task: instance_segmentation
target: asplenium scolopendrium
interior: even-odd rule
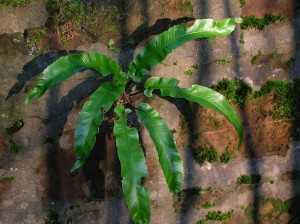
[[[91,94],[89,99],[84,105],[80,114],[77,126],[75,131],[74,150],[77,160],[73,167],[72,172],[84,165],[95,143],[95,136],[99,130],[99,126],[104,119],[106,111],[112,110],[114,105],[114,111],[118,118],[114,122],[113,133],[116,139],[117,152],[121,165],[122,187],[131,218],[134,222],[143,223],[150,223],[150,199],[148,190],[141,185],[141,179],[148,175],[144,154],[140,145],[138,132],[136,128],[127,126],[126,116],[134,108],[139,119],[148,131],[156,147],[160,163],[170,191],[176,193],[180,190],[183,180],[183,164],[168,126],[156,110],[146,103],[141,103],[136,107],[132,107],[130,93],[133,86],[141,82],[154,66],[162,62],[172,50],[191,40],[202,38],[209,38],[229,35],[234,29],[236,24],[241,22],[241,18],[229,18],[217,22],[211,19],[196,20],[193,25],[189,28],[184,24],[174,26],[159,35],[147,44],[130,64],[127,73],[123,72],[118,64],[112,59],[100,53],[92,52],[86,52],[62,57],[45,69],[42,77],[38,79],[36,86],[26,95],[26,105],[30,100],[41,97],[48,89],[60,83],[76,73],[84,69],[93,69],[103,77],[111,75],[113,81],[105,81],[95,92]],[[179,81],[173,78],[167,78],[149,77],[144,84],[144,95],[151,98],[153,90],[160,90],[160,95],[176,98],[182,98],[218,112],[226,116],[234,126],[241,142],[243,134],[243,128],[236,112],[221,94],[209,88],[195,84],[190,88],[177,88]]]

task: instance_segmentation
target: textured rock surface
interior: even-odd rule
[[[1,25],[0,30],[0,34],[7,33],[13,33],[22,32],[26,29],[43,26],[48,17],[48,14],[45,6],[42,0],[39,0],[35,2],[24,6],[18,6],[14,7],[12,6],[4,7],[0,7],[0,23]]]
[[[27,28],[42,26],[47,17],[44,6],[39,2],[24,7],[0,8],[0,33],[14,33],[0,35],[0,208],[0,224],[17,223],[44,223],[49,208],[55,209],[61,214],[61,223],[67,223],[67,218],[72,218],[73,223],[131,223],[121,190],[120,169],[112,137],[104,133],[108,128],[107,124],[102,125],[96,144],[86,167],[75,177],[70,176],[69,171],[75,160],[73,153],[73,135],[79,113],[86,98],[101,82],[97,74],[87,70],[71,78],[66,82],[47,92],[41,99],[33,101],[26,108],[23,104],[26,93],[34,84],[34,80],[45,68],[59,57],[73,52],[55,51],[35,56],[29,55],[21,34]],[[286,156],[268,156],[260,158],[239,158],[227,165],[213,164],[197,165],[193,159],[190,151],[183,142],[180,130],[180,115],[186,106],[182,100],[164,100],[157,96],[146,101],[156,108],[169,125],[171,130],[176,130],[174,136],[184,161],[185,177],[183,188],[184,192],[212,187],[213,192],[202,192],[200,196],[196,193],[180,199],[170,194],[158,162],[156,150],[147,132],[141,128],[149,175],[144,181],[150,192],[152,205],[152,214],[151,223],[194,223],[205,216],[208,211],[217,210],[227,211],[234,209],[237,217],[242,216],[244,211],[239,208],[254,201],[257,196],[280,198],[286,200],[300,193],[298,181],[282,181],[282,176],[287,170],[300,169],[299,160],[299,145],[290,142]],[[210,86],[222,78],[242,78],[257,88],[264,82],[271,79],[290,80],[294,77],[299,77],[300,64],[299,57],[299,15],[283,23],[270,25],[263,31],[252,30],[242,31],[238,28],[230,37],[190,42],[174,51],[163,63],[155,67],[150,75],[165,77],[174,77],[180,80],[180,86],[187,87],[194,83]],[[250,13],[252,9],[247,6],[243,12],[235,1],[205,0],[192,0],[195,18],[208,18],[221,19],[227,17],[237,17],[245,13]],[[80,45],[75,51],[97,51],[111,56],[124,65],[130,60],[135,49],[127,49],[118,55],[109,51],[105,45],[100,43]],[[262,175],[273,179],[275,184],[265,183],[252,187],[236,187],[236,178],[245,173]],[[136,21],[140,22],[147,18],[142,16],[141,7],[137,3],[128,5],[130,12],[136,12],[129,21]],[[25,124],[18,132],[12,134],[6,131],[22,118]],[[218,204],[210,210],[203,209],[201,205],[210,199]],[[250,63],[253,56],[257,55],[259,50],[261,54],[255,66]],[[296,58],[293,67],[289,68],[285,64],[291,57]],[[17,154],[10,152],[13,143],[21,148]],[[244,33],[245,44],[239,43],[240,33]],[[197,117],[193,117],[196,124],[201,131],[201,123]],[[154,14],[148,18],[151,26],[155,21]],[[15,177],[11,183],[5,180],[10,176]],[[133,26],[128,28],[130,33],[134,31]],[[174,13],[174,20],[181,15]],[[243,218],[239,223],[247,223]],[[279,58],[271,57],[278,53]],[[282,7],[283,13],[289,11]],[[159,7],[156,2],[152,7]],[[269,12],[267,5],[264,12]],[[162,11],[155,11],[161,16]],[[185,74],[190,69],[191,75]]]

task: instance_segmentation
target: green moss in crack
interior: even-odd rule
[[[295,61],[295,58],[291,57],[288,61],[285,62],[285,65],[289,68],[291,68],[293,65]]]
[[[200,64],[195,64],[191,66],[193,68],[197,70],[198,68],[199,70]]]
[[[225,65],[229,64],[230,61],[226,59],[222,58],[223,59],[218,59],[214,61],[218,64]]]
[[[246,0],[238,0],[240,5],[240,8],[244,8],[246,4]]]
[[[202,207],[206,209],[213,207],[216,205],[214,202],[206,201],[208,202],[206,202],[203,204],[202,204],[201,208]]]
[[[219,128],[221,124],[219,120],[217,118],[210,115],[208,118],[210,125],[212,128],[217,129]]]
[[[12,141],[9,145],[9,148],[11,152],[15,154],[19,152],[21,148],[22,147],[13,142]]]
[[[233,160],[233,159],[235,156],[235,154],[234,153],[229,151],[228,148],[228,146],[225,151],[225,152],[222,153],[220,157],[220,162],[224,164],[226,164]]]
[[[265,221],[269,223],[278,223],[278,221],[282,214],[287,213],[289,213],[289,210],[292,204],[288,201],[284,201],[280,199],[274,198],[257,198],[257,201],[259,201],[259,203],[258,207],[260,208],[258,212],[259,212],[260,219]],[[251,219],[253,218],[253,211],[256,209],[253,202],[251,202],[247,207],[245,210],[245,217],[247,217]],[[264,209],[264,208],[268,208],[269,209]]]
[[[257,64],[258,60],[259,59],[261,55],[261,51],[259,50],[257,54],[252,57],[250,63],[251,61],[251,65],[253,65]]]
[[[208,187],[202,191],[205,191],[211,194],[212,194],[214,190],[213,189],[211,186]]]
[[[197,206],[194,204],[199,197],[200,197],[202,190],[200,187],[196,187],[192,188],[183,190],[176,194],[176,200],[174,204],[174,208],[176,213],[180,208],[181,212],[183,208],[183,210],[189,209],[191,205],[193,206]]]
[[[193,75],[193,71],[190,69],[189,69],[185,71],[184,72],[185,75],[189,75],[189,76]]]
[[[279,53],[274,52],[271,54],[271,58],[275,59],[276,58],[281,58],[283,55]]]
[[[180,202],[189,200],[197,198],[200,196],[202,189],[199,187],[196,187],[192,188],[183,190],[178,193],[177,194],[177,200]]]
[[[8,182],[12,182],[15,178],[14,176],[9,176],[4,179]]]
[[[242,29],[255,28],[259,30],[263,30],[265,27],[265,26],[278,22],[283,22],[288,18],[280,14],[277,15],[269,13],[270,14],[264,14],[266,15],[262,18],[259,18],[253,15],[245,16],[241,18],[243,18],[243,22],[240,24],[241,28]]]
[[[22,6],[35,2],[35,0],[1,0],[0,3],[0,7],[3,6]]]
[[[239,43],[244,44],[245,43],[244,34],[245,33],[241,33],[239,40]]]
[[[236,183],[238,185],[254,184],[258,184],[261,183],[261,179],[262,179],[261,175],[242,175],[238,177]]]
[[[218,210],[219,211],[209,211],[205,217],[205,219],[202,219],[197,222],[197,224],[202,224],[207,222],[205,221],[216,221],[223,222],[223,223],[228,221],[232,216],[234,212],[234,210],[232,210],[228,212],[222,212]]]
[[[181,129],[182,134],[187,134],[188,132],[188,122],[184,114],[182,112],[179,116],[179,125]]]
[[[46,34],[46,28],[43,26],[37,29],[34,29],[28,33],[27,41],[31,42],[32,43],[37,43],[41,41],[45,38]]]
[[[218,153],[214,147],[210,144],[206,144],[203,146],[201,146],[195,149],[192,149],[192,151],[193,157],[198,164],[201,165],[206,161],[210,163],[214,163],[217,162],[218,158]]]
[[[194,116],[194,108],[196,105],[192,103],[188,102],[186,102],[183,106],[181,112],[181,114],[179,116],[179,122],[180,130],[181,134],[188,134],[189,130],[189,124],[192,122],[194,122],[193,118]]]
[[[193,13],[193,7],[190,0],[184,0],[181,4],[181,8],[188,11],[188,12]]]
[[[242,79],[228,80],[230,79],[221,79],[217,84],[210,87],[224,95],[226,99],[239,106],[243,107],[245,104],[249,94],[250,95],[251,95],[253,91],[252,87]]]

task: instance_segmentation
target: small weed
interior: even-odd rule
[[[246,208],[246,206],[245,205],[241,205],[240,208],[241,210],[245,210]]]
[[[238,0],[240,5],[240,8],[244,8],[246,4],[246,0]]]
[[[272,179],[270,179],[269,182],[270,184],[274,184],[276,182]]]
[[[208,144],[207,145],[200,147],[197,148],[192,150],[193,156],[196,162],[200,165],[201,165],[206,161],[210,163],[213,163],[217,161],[218,159],[218,153],[214,147],[212,145]]]
[[[256,55],[252,57],[251,61],[250,61],[252,65],[256,64],[261,55],[261,52],[260,49]]]
[[[181,131],[183,134],[187,134],[188,132],[188,122],[184,114],[182,112],[179,116],[179,125],[181,129]]]
[[[215,206],[216,204],[213,202],[208,201],[203,204],[202,205],[203,208],[207,209]]]
[[[242,17],[243,21],[240,25],[241,27],[241,29],[256,28],[257,29],[262,30],[266,27],[265,26],[278,22],[284,22],[287,18],[284,16],[280,14],[276,15],[272,14],[264,14],[266,15],[262,18],[259,18],[253,15]]]
[[[244,33],[241,33],[239,40],[239,43],[244,44],[245,42],[244,37]]]
[[[172,134],[173,134],[177,133],[176,129],[171,129],[173,130],[170,130]]]
[[[226,164],[230,162],[235,156],[235,154],[229,151],[228,152],[228,147],[225,152],[221,154],[220,158],[220,162],[224,164]]]
[[[35,29],[30,32],[29,33],[27,38],[27,42],[28,41],[32,43],[37,43],[41,41],[46,35],[46,28],[44,27],[40,27],[42,28]]]
[[[238,185],[253,184],[258,184],[260,183],[262,178],[261,175],[241,175],[241,176],[237,178],[236,184]]]
[[[187,69],[189,70],[184,71],[184,75],[185,74],[190,76],[193,75],[193,71],[191,69]]]
[[[5,180],[9,182],[11,182],[16,178],[13,176],[8,176],[10,177],[6,177]]]
[[[191,66],[193,68],[197,70],[198,68],[199,70],[200,65],[199,64],[195,64]]]
[[[196,224],[205,224],[206,223],[206,219],[200,219],[202,220],[198,220]]]
[[[181,192],[177,193],[177,198],[179,202],[190,201],[194,199],[199,197],[201,193],[202,189],[199,187],[195,187],[193,188],[192,188],[180,191]]]
[[[177,66],[178,65],[178,61],[174,61],[173,64],[173,65]]]
[[[9,148],[11,152],[16,154],[17,153],[20,151],[21,147],[15,143],[13,142],[12,141],[9,145]]]
[[[202,138],[202,134],[197,134],[199,133],[195,134],[194,133],[193,138],[194,140],[198,140]]]
[[[72,205],[68,208],[73,211],[75,210],[80,212],[81,213],[85,212],[86,210],[82,205],[78,204],[73,204],[75,205]]]
[[[108,43],[108,48],[111,52],[112,51],[116,53],[119,53],[120,51],[120,49],[115,47],[114,46],[115,43],[113,39],[110,39]]]
[[[230,61],[226,59],[219,59],[215,60],[215,62],[222,65],[225,65],[229,64]]]
[[[213,194],[213,188],[210,186],[205,189],[203,190],[211,194],[212,192]]]
[[[220,125],[220,121],[216,118],[212,116],[209,116],[208,118],[209,122],[213,129],[214,128],[216,129],[219,128],[221,124]]]
[[[227,222],[232,216],[234,211],[232,210],[228,212],[222,212],[218,210],[219,211],[212,211],[208,212],[208,213],[205,217],[205,219],[202,219],[197,222],[197,224],[203,224],[207,221],[214,221]]]
[[[274,52],[271,54],[271,58],[273,58],[273,59],[282,57],[282,54],[281,54]]]
[[[60,215],[57,211],[53,209],[49,209],[48,212],[48,214],[45,220],[45,224],[55,224],[60,223]]]
[[[287,61],[285,63],[288,68],[291,68],[295,61],[295,58],[291,57],[293,58],[291,58]]]

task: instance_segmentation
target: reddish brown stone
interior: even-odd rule
[[[56,49],[60,50],[63,49],[63,43],[62,45],[61,35],[59,31],[53,33],[48,35],[48,41],[50,50],[51,49]]]
[[[73,139],[74,131],[68,131],[62,135],[68,135],[68,143],[70,143],[69,149],[62,149],[57,145],[49,144],[49,152],[44,159],[40,161],[37,170],[37,172],[40,176],[39,190],[42,198],[47,203],[53,200],[65,199],[70,201],[74,201],[82,199],[86,199],[88,195],[86,194],[85,189],[86,184],[84,180],[83,175],[80,174],[74,178],[70,176],[70,171],[75,161],[75,158],[73,152]]]
[[[270,13],[277,14],[281,13],[282,15],[286,16],[290,19],[294,19],[295,9],[295,1],[281,1],[267,0],[263,1],[259,0],[254,0],[252,1],[247,1],[247,3],[242,13],[242,16],[253,15],[257,16],[258,17],[263,17],[265,14]]]

